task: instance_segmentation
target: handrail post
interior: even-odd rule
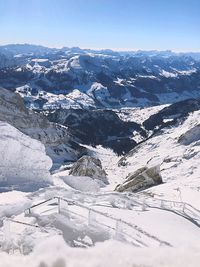
[[[88,211],[88,225],[94,225],[94,224],[96,220],[96,218],[93,210],[89,208]]]
[[[183,208],[182,210],[184,213],[185,209],[185,203],[183,203]]]
[[[61,211],[61,207],[60,203],[61,201],[60,197],[57,197],[58,203],[58,212],[60,215]]]
[[[11,238],[11,234],[10,223],[9,219],[4,219],[3,222],[3,227],[5,242],[8,243],[9,243],[9,242]]]
[[[142,211],[146,211],[146,203],[144,198],[142,205]]]
[[[117,240],[121,240],[122,238],[122,224],[121,226],[122,222],[120,219],[118,219],[116,220],[115,233],[115,237],[113,237]]]
[[[28,216],[30,216],[31,212],[31,208],[28,208],[24,210],[24,213],[25,217]]]

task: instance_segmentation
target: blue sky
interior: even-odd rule
[[[119,50],[150,50],[154,49],[163,50],[169,49],[177,51],[200,51],[200,0],[0,0],[0,44],[15,43],[25,43],[40,44],[52,47],[73,46],[78,46],[84,48],[109,48]]]

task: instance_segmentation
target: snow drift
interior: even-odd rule
[[[147,266],[151,267],[155,266],[160,267],[180,267],[184,266],[193,267],[199,267],[200,253],[196,248],[189,251],[184,248],[174,250],[171,248],[167,248],[161,247],[159,250],[154,248],[146,248],[142,249],[138,248],[134,248],[129,245],[114,241],[107,241],[99,244],[92,248],[88,249],[79,248],[75,249],[67,246],[61,237],[52,237],[37,245],[37,246],[31,254],[25,257],[18,255],[9,255],[5,253],[1,253],[0,267],[23,267],[27,266],[34,267],[63,267],[72,266],[76,267],[80,266],[85,267],[111,267],[109,266],[122,267]]]
[[[7,123],[3,122],[0,122],[0,184],[1,192],[4,188],[8,187],[24,189],[31,191],[42,184],[47,184],[51,182],[51,177],[49,171],[52,165],[52,161],[46,154],[44,145],[38,141],[31,138],[25,135],[15,128]]]

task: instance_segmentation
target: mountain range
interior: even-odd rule
[[[5,88],[10,90],[19,92],[28,107],[32,109],[41,109],[70,108],[92,109],[134,107],[145,107],[171,103],[199,96],[200,80],[200,53],[176,53],[169,51],[142,51],[118,52],[110,50],[101,50],[97,51],[93,50],[76,48],[67,48],[57,49],[25,44],[23,45],[9,45],[0,47],[0,85]]]

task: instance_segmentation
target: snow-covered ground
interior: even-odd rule
[[[42,186],[46,185],[51,182],[51,177],[49,171],[52,165],[51,159],[46,155],[45,151],[45,147],[39,141],[32,139],[21,132],[9,124],[4,122],[0,122],[0,184],[0,191],[17,188],[19,190],[28,190],[28,191],[36,189],[39,185]]]
[[[112,266],[121,267],[154,267],[181,267],[185,266],[190,267],[199,267],[200,255],[199,250],[191,250],[189,254],[187,250],[182,248],[175,250],[171,248],[160,248],[159,250],[154,248],[147,248],[141,249],[132,247],[132,246],[120,243],[116,241],[111,241],[98,244],[94,247],[86,250],[81,248],[71,248],[66,245],[63,239],[61,237],[57,238],[50,238],[44,242],[36,246],[33,253],[25,257],[19,256],[12,256],[5,253],[1,255],[0,267],[19,267],[23,266],[38,267],[64,267],[68,266],[79,267],[77,266],[86,267],[108,267]]]
[[[152,115],[158,112],[164,108],[168,106],[167,103],[166,105],[162,105],[150,107],[144,108],[123,108],[119,110],[115,110],[115,111],[120,118],[121,119],[125,121],[131,121],[136,122],[140,124],[142,123]]]
[[[1,123],[0,140],[1,144],[0,148],[1,164],[8,168],[1,168],[1,183],[6,181],[6,186],[18,186],[16,191],[0,193],[0,249],[4,251],[0,253],[0,266],[5,267],[32,266],[36,267],[97,266],[138,266],[199,266],[200,256],[199,246],[200,238],[200,229],[198,225],[200,217],[198,212],[194,214],[196,222],[184,216],[184,211],[180,209],[166,209],[164,205],[156,206],[147,205],[148,199],[156,201],[160,199],[183,202],[193,205],[196,209],[200,209],[199,199],[200,195],[200,171],[199,162],[200,158],[199,127],[200,112],[196,111],[190,115],[182,125],[164,129],[161,135],[156,135],[142,144],[123,158],[124,165],[118,165],[120,158],[112,150],[97,146],[96,148],[88,146],[92,155],[98,157],[101,161],[103,169],[106,171],[109,183],[106,187],[100,188],[93,180],[88,177],[69,176],[69,170],[64,170],[54,173],[50,178],[49,171],[52,162],[45,154],[44,147],[37,141],[21,133],[13,127],[5,123]],[[116,185],[123,182],[127,174],[145,166],[153,166],[159,164],[161,168],[161,173],[164,183],[134,195],[114,192]],[[151,115],[158,111],[160,107],[149,110],[134,110],[121,115],[126,119],[132,116],[141,122]],[[43,185],[41,189],[37,190],[33,187],[34,182],[38,183],[40,179],[53,183],[49,186]],[[25,183],[32,187],[25,193],[19,187]],[[53,199],[30,209],[29,208],[53,197]],[[13,166],[19,170],[13,175]],[[58,199],[54,197],[61,197],[65,200]],[[90,248],[77,248],[77,246]]]
[[[196,111],[190,115],[183,124],[176,127],[169,128],[163,131],[162,135],[157,135],[142,144],[125,159],[127,165],[122,168],[129,172],[134,171],[139,168],[148,164],[150,166],[158,164],[161,164],[161,173],[164,183],[164,184],[154,187],[147,191],[167,199],[175,199],[181,201],[185,201],[200,207],[198,200],[200,196],[199,187],[200,183],[199,178],[200,168],[199,164],[200,156],[199,138],[193,139],[196,126],[199,124],[200,112]],[[189,137],[187,133],[190,129],[191,140],[186,146],[180,141],[185,139],[185,135]]]

